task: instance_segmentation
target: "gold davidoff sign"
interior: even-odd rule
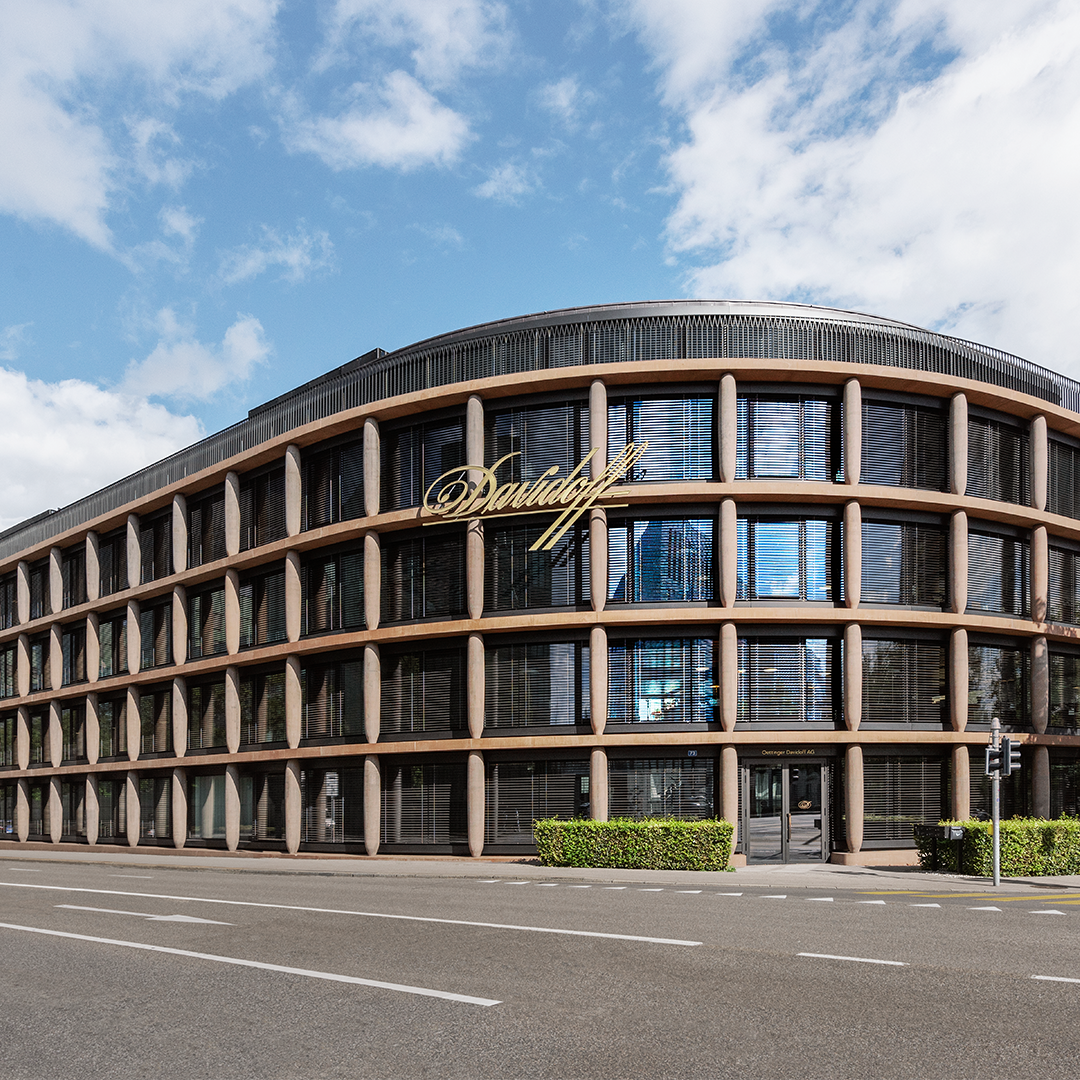
[[[613,488],[645,453],[649,443],[628,443],[596,478],[583,475],[596,450],[591,451],[567,477],[558,477],[559,466],[552,466],[534,481],[498,484],[497,473],[501,466],[520,454],[516,452],[505,455],[489,467],[461,466],[448,471],[434,481],[425,494],[423,508],[434,516],[448,520],[481,519],[501,513],[538,514],[562,508],[551,525],[531,547],[530,551],[550,550],[584,513],[602,499],[626,495],[626,490]],[[470,481],[470,474],[479,475],[478,481]]]

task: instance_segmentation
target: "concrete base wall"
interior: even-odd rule
[[[881,849],[879,850],[864,850],[857,852],[834,852],[829,860],[832,864],[859,866],[919,866],[918,852],[914,849]]]

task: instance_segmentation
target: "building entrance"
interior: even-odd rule
[[[745,850],[748,861],[766,861],[784,863],[827,860],[829,848],[828,764],[800,761],[789,763],[749,763],[743,767],[742,834],[746,839]]]

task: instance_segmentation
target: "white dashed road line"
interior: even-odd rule
[[[827,954],[818,954],[803,952],[795,955],[803,957],[842,961],[891,966],[910,966],[905,962],[892,960],[865,958]]]

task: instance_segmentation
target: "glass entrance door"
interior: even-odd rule
[[[793,862],[824,861],[828,856],[826,785],[823,781],[827,765],[799,762],[780,764],[749,764],[744,769],[743,835],[746,839],[746,857],[753,861]]]

